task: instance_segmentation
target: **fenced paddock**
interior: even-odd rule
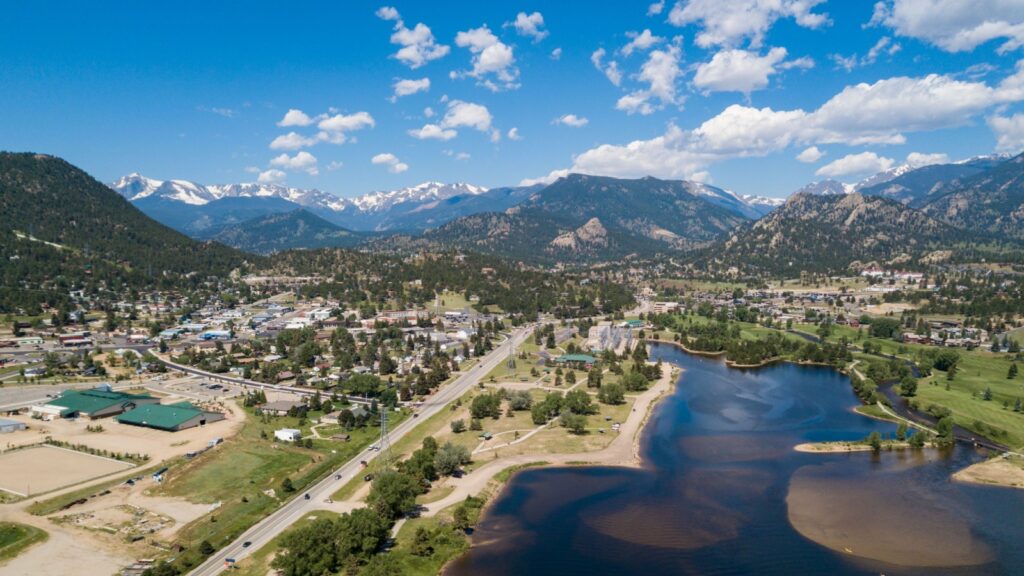
[[[0,454],[0,490],[19,496],[24,497],[78,484],[96,478],[132,468],[134,464],[63,448],[45,445],[16,450]]]

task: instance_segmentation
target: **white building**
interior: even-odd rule
[[[293,442],[301,439],[301,431],[297,429],[286,429],[277,429],[274,433],[275,439],[285,442]]]

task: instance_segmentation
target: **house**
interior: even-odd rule
[[[301,431],[297,429],[285,429],[275,430],[274,435],[277,440],[285,442],[294,442],[301,439]]]
[[[187,402],[168,405],[156,404],[144,405],[115,417],[116,422],[174,432],[208,424],[225,418],[224,414],[217,412],[208,412],[200,409]]]
[[[32,414],[45,420],[51,420],[58,417],[63,418],[72,418],[83,417],[95,419],[117,415],[134,409],[140,406],[160,403],[158,398],[144,394],[136,395],[113,391],[108,388],[98,388],[84,391],[74,390],[66,391],[60,396],[41,406],[33,406],[31,410]]]
[[[277,374],[276,379],[278,382],[294,378],[295,374],[290,371],[283,371]]]
[[[588,369],[588,370],[596,364],[598,359],[593,356],[584,354],[565,354],[554,360],[556,363],[561,364],[568,365],[572,367],[582,367]]]

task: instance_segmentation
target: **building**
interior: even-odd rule
[[[133,425],[174,432],[191,428],[222,420],[225,418],[224,414],[217,412],[208,412],[200,409],[187,402],[168,405],[156,404],[143,405],[115,417],[116,421],[123,424]]]
[[[31,407],[31,411],[34,416],[38,416],[45,420],[51,420],[57,418],[72,418],[83,417],[91,419],[95,419],[113,416],[135,409],[141,406],[160,403],[158,398],[144,394],[136,395],[118,392],[102,388],[87,390],[69,390],[44,405]]]
[[[275,430],[274,434],[275,438],[280,441],[287,442],[294,442],[301,439],[301,431],[297,429],[286,429]]]
[[[678,310],[680,306],[679,302],[663,301],[658,302],[654,302],[652,305],[652,311],[657,314],[661,314],[674,312]]]
[[[567,365],[574,367],[582,367],[589,370],[591,368],[598,362],[596,357],[584,354],[565,354],[555,360],[555,363]]]
[[[17,431],[24,430],[27,428],[26,424],[15,420],[4,419],[0,418],[0,434],[7,433],[12,433]]]

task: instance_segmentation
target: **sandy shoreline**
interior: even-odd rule
[[[1024,460],[1017,458],[1013,461],[1009,461],[1012,456],[1004,455],[972,465],[955,473],[952,477],[954,481],[992,486],[1024,489]]]

